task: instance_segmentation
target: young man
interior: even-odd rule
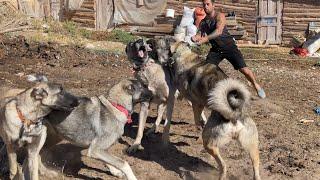
[[[253,73],[247,66],[244,61],[243,57],[240,51],[236,45],[234,39],[229,33],[226,27],[226,19],[224,14],[214,10],[214,0],[203,0],[203,7],[206,13],[206,17],[201,21],[199,29],[201,33],[196,35],[191,39],[195,42],[200,45],[209,42],[212,46],[206,60],[211,63],[218,65],[224,58],[228,60],[233,66],[235,70],[239,70],[254,86],[256,90],[259,97],[265,99],[266,95],[262,87],[256,82],[255,77]]]

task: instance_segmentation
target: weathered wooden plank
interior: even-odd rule
[[[283,10],[284,14],[289,13],[319,13],[319,9],[315,9],[301,8],[297,8],[287,7],[285,6]]]
[[[93,12],[80,12],[82,11],[78,12],[76,11],[73,15],[73,17],[82,18],[89,19],[93,19],[94,21],[95,17],[95,13]]]
[[[305,9],[319,9],[320,3],[319,1],[318,4],[319,2],[318,6],[316,3],[312,5],[310,5],[303,3],[294,3],[286,2],[285,0],[284,5],[284,7],[296,8]]]
[[[292,31],[290,30],[295,31],[297,30],[298,31],[304,31],[308,29],[308,26],[302,27],[304,26],[283,26],[283,30],[288,31]]]
[[[164,33],[160,33],[148,32],[138,32],[134,31],[132,32],[131,33],[131,34],[139,36],[145,36],[149,37],[156,36],[163,36],[168,34]]]
[[[75,22],[84,24],[93,25],[95,24],[95,20],[89,19],[82,19],[74,17],[71,19],[71,20]]]
[[[283,21],[285,22],[286,21],[290,22],[289,21],[291,22],[300,21],[311,21],[320,22],[320,18],[295,18],[283,17]]]
[[[319,14],[320,10],[318,13],[314,13],[306,12],[305,13],[301,12],[290,13],[286,13],[282,14],[285,16],[283,17],[294,18],[320,18],[320,12]]]
[[[150,27],[142,26],[138,26],[137,29],[138,32],[149,32],[164,33],[173,33],[174,29],[173,26],[169,27],[164,27],[156,26]]]

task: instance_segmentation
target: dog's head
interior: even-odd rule
[[[155,43],[154,48],[157,54],[157,60],[158,60],[160,64],[165,65],[169,63],[170,63],[172,55],[172,53],[171,46],[176,43],[175,39],[173,37],[167,36],[165,36],[158,39],[156,39]]]
[[[178,53],[180,54],[191,53],[191,49],[189,43],[187,43],[182,41],[178,42],[176,41],[170,44],[170,50],[172,54]]]
[[[138,39],[138,40],[128,43],[126,47],[125,51],[129,60],[134,63],[134,69],[139,69],[148,62],[149,58],[148,52],[151,51],[151,50],[148,44],[142,39]]]
[[[37,83],[32,89],[30,95],[32,99],[36,102],[38,102],[45,108],[53,109],[58,110],[63,110],[70,111],[75,107],[78,105],[78,98],[67,92],[66,92],[60,84],[52,83],[48,83],[40,82],[42,83]]]
[[[126,92],[128,95],[132,96],[132,103],[134,104],[139,103],[145,101],[149,101],[152,97],[152,93],[148,88],[148,87],[144,85],[144,84],[137,80],[133,79],[129,80],[125,80],[123,84],[123,88]]]
[[[31,82],[35,82],[36,84],[31,89],[30,97],[35,101],[40,103],[41,105],[50,109],[63,110],[71,111],[69,110],[71,110],[78,105],[78,98],[69,93],[63,89],[62,85],[54,83],[49,83],[47,77],[43,75],[38,75],[32,74],[27,76],[27,80]]]

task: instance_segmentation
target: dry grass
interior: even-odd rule
[[[124,48],[127,43],[136,39],[136,37],[128,33],[118,29],[116,29],[110,32],[102,31],[94,31],[79,27],[78,25],[70,21],[60,22],[50,20],[44,21],[37,20],[33,20],[32,24],[35,31],[27,32],[23,34],[28,40],[38,42],[50,42],[57,43],[63,45],[72,45],[86,47],[90,49],[101,51],[102,50],[110,51],[119,53],[123,52]]]

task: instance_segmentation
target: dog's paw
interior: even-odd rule
[[[55,172],[57,171],[51,170],[50,170],[46,168],[47,169],[40,169],[40,175],[44,176],[48,178],[54,178],[59,176],[59,173]]]
[[[112,166],[108,166],[110,173],[114,176],[120,178],[124,177],[124,173],[121,171]]]
[[[59,176],[59,173],[46,167],[42,162],[39,162],[39,174],[48,178],[55,178]]]
[[[127,153],[130,154],[136,153],[138,150],[143,150],[144,149],[142,145],[140,144],[135,144],[131,146],[127,149]]]
[[[150,136],[150,135],[159,133],[160,131],[160,127],[158,126],[154,126],[156,125],[152,126],[152,128],[151,128],[146,132],[146,136]]]
[[[168,134],[163,133],[162,138],[162,144],[164,147],[168,146],[170,141],[169,136]]]

